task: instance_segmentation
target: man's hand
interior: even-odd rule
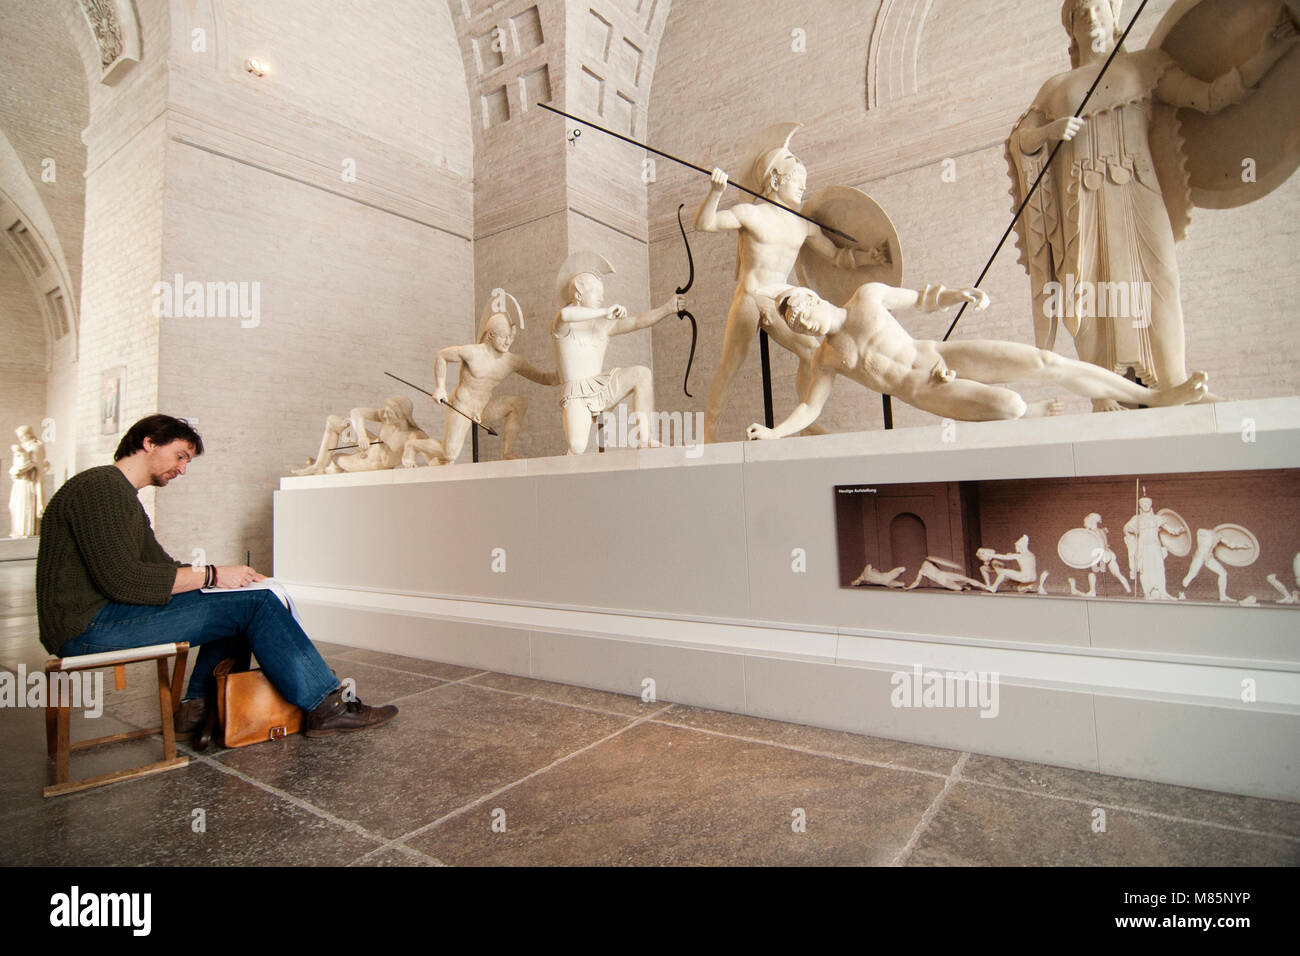
[[[983,290],[976,288],[967,288],[960,291],[960,295],[963,300],[973,305],[977,311],[983,311],[988,307],[990,300],[988,295]]]
[[[612,305],[606,311],[607,317],[612,320],[621,320],[627,317],[627,311],[625,307],[621,305]]]
[[[224,589],[234,589],[241,588],[249,584],[265,580],[265,576],[248,566],[219,566],[217,570],[217,587]]]
[[[719,168],[715,167],[711,175],[711,192],[720,194],[724,191],[729,182],[729,178],[726,172]]]
[[[774,431],[758,423],[753,423],[747,429],[747,435],[750,440],[766,440],[778,438]]]
[[[433,397],[436,402],[445,403],[448,401],[448,396],[446,390],[445,385],[436,385]]]
[[[668,302],[661,306],[659,311],[666,316],[675,314],[686,309],[686,303],[684,295],[675,294]]]

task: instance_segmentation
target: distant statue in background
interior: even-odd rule
[[[1065,0],[1061,18],[1070,38],[1071,70],[1049,79],[1010,135],[1006,148],[1018,208],[1045,166],[1058,140],[1064,144],[1018,223],[1022,261],[1031,276],[1036,343],[1040,348],[1053,349],[1059,322],[1072,334],[1080,359],[1122,375],[1130,367],[1144,384],[1165,390],[1188,380],[1175,243],[1184,236],[1192,203],[1175,107],[1210,115],[1242,101],[1297,40],[1296,27],[1285,9],[1255,54],[1208,83],[1191,76],[1162,48],[1117,53],[1080,118],[1072,117],[1122,36],[1121,0]],[[1114,398],[1096,397],[1092,405],[1097,412],[1121,408]]]
[[[11,523],[10,538],[36,537],[39,533],[40,519],[44,511],[43,486],[45,473],[49,470],[49,463],[45,460],[44,446],[31,427],[24,425],[16,429],[15,433],[19,440],[19,444],[11,445],[13,463],[9,470],[12,484],[9,506]]]

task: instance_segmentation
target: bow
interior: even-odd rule
[[[690,319],[692,338],[683,384],[683,390],[687,397],[693,397],[688,389],[689,376],[697,343],[698,329],[696,319],[690,311],[683,309],[676,312],[679,319]],[[676,295],[684,295],[690,290],[694,280],[694,271],[693,258],[680,213],[686,204],[679,204],[677,219],[688,259],[689,277],[685,285],[676,289]]]

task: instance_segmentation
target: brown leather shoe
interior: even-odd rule
[[[174,727],[177,738],[194,732],[206,722],[208,710],[206,698],[197,698],[182,701],[174,716]]]
[[[397,715],[398,709],[392,705],[376,707],[365,705],[360,700],[344,701],[343,689],[339,688],[330,694],[320,705],[307,715],[306,725],[303,732],[307,737],[327,737],[339,732],[349,732],[369,729],[384,724]]]

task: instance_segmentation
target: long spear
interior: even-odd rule
[[[542,108],[607,134],[632,145],[663,157],[708,176],[712,175],[712,171],[681,158],[630,138],[607,128],[583,119],[543,103],[537,103]],[[734,182],[729,179],[728,184],[756,198],[767,202],[819,227],[825,231],[842,237],[847,241],[857,245],[857,240],[843,231],[825,225],[806,215]]]
[[[976,281],[976,288],[983,281],[1018,221],[1033,197],[1065,140],[1058,140],[1042,169],[1016,212],[985,267]],[[1141,4],[1087,93],[1072,117],[1078,119],[1147,5],[1148,0],[1142,0]],[[946,342],[965,312],[968,302],[964,302],[942,340]]]
[[[494,436],[499,434],[490,426],[464,412],[449,401],[444,399],[438,399],[439,402]],[[432,393],[389,372],[385,371],[386,375],[415,389],[432,398],[434,397]]]

